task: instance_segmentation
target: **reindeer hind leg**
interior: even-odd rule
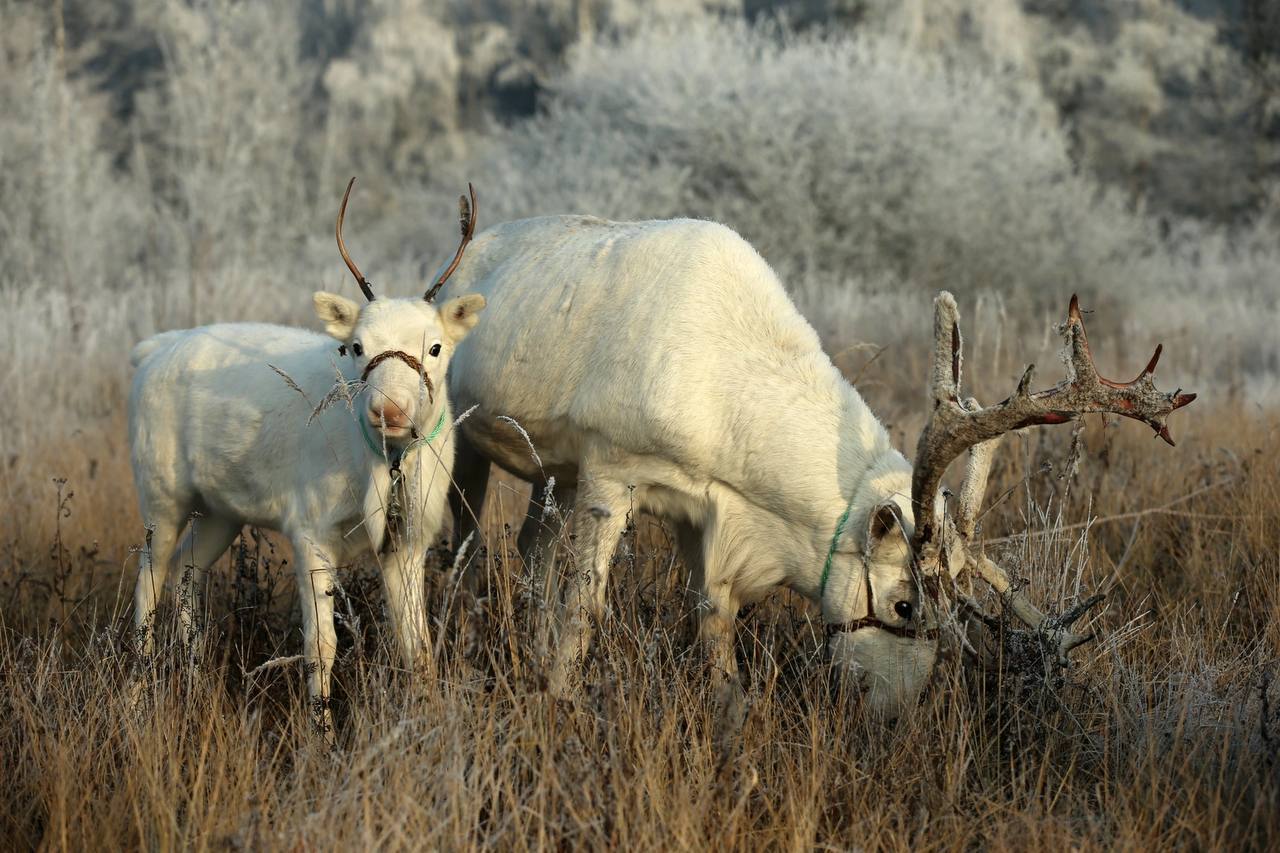
[[[481,526],[491,467],[490,463],[465,437],[461,430],[455,432],[455,457],[449,499],[453,523],[452,545],[455,553],[465,544],[468,550],[459,568],[463,588],[474,596],[479,584],[479,574],[483,567],[478,557],[481,548],[479,540],[483,533]]]
[[[188,507],[174,500],[143,494],[141,502],[142,517],[146,528],[146,544],[139,557],[139,571],[134,593],[134,647],[144,659],[151,659],[155,650],[156,619],[158,603],[168,577],[170,565],[179,535],[187,521]]]
[[[197,516],[192,518],[188,531],[175,555],[179,570],[179,580],[176,592],[177,610],[189,666],[194,669],[202,655],[203,637],[203,624],[206,616],[204,600],[207,589],[207,570],[227,549],[241,529],[240,520],[216,516]]]

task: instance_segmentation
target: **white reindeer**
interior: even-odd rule
[[[855,390],[837,370],[765,261],[733,231],[714,223],[685,220],[616,223],[588,217],[559,216],[504,223],[476,237],[467,267],[449,287],[485,295],[494,316],[459,348],[451,365],[450,390],[456,406],[479,407],[463,426],[456,472],[458,537],[465,538],[484,497],[490,461],[533,484],[536,501],[552,476],[574,509],[578,570],[567,591],[552,688],[568,691],[573,666],[604,612],[612,553],[632,508],[651,512],[673,524],[701,606],[700,637],[720,678],[715,691],[723,724],[734,727],[744,709],[732,642],[739,607],[787,586],[817,604],[827,625],[832,662],[857,676],[872,707],[891,715],[916,698],[936,658],[936,626],[922,617],[922,604],[937,596],[936,576],[969,567],[1013,598],[1014,611],[1037,628],[1053,627],[1063,653],[1083,640],[1035,609],[1000,569],[971,547],[972,517],[960,529],[938,512],[940,473],[965,448],[1030,424],[1062,422],[1086,411],[1116,411],[1162,427],[1165,415],[1186,401],[1141,385],[1100,384],[1087,357],[1076,360],[1076,381],[1036,395],[1020,394],[984,413],[980,424],[960,424],[958,372],[949,386],[946,372],[959,362],[955,304],[949,295],[939,298],[938,362],[933,390],[939,406],[917,454],[927,462],[914,470]],[[536,559],[556,532],[532,504],[518,541],[528,559]],[[986,468],[966,488],[980,503]],[[521,425],[538,452],[538,461],[509,418]],[[1073,305],[1072,334],[1084,335]],[[917,527],[924,506],[932,520]]]
[[[483,295],[463,295],[436,307],[434,296],[459,263],[474,230],[473,206],[462,200],[463,239],[452,262],[422,298],[379,299],[348,254],[342,239],[342,224],[352,184],[347,185],[335,233],[342,256],[369,303],[363,307],[335,293],[315,292],[314,308],[329,337],[301,329],[262,324],[221,324],[158,334],[135,347],[129,421],[132,460],[143,520],[152,528],[135,590],[135,622],[142,652],[152,653],[155,607],[174,556],[187,571],[178,599],[184,633],[196,637],[206,568],[222,554],[245,523],[283,531],[291,540],[301,604],[309,690],[322,731],[330,732],[330,676],[337,646],[333,622],[336,568],[368,553],[378,554],[388,610],[406,667],[427,664],[428,634],[424,597],[425,552],[444,524],[454,451],[451,408],[443,387],[449,359],[486,304]],[[197,517],[179,546],[177,538],[192,515]],[[341,396],[351,405],[331,405]]]

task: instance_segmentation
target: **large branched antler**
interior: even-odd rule
[[[1069,377],[1050,389],[1029,392],[1035,365],[1028,366],[1012,396],[986,409],[960,397],[962,349],[958,312],[953,295],[944,291],[935,300],[935,349],[931,390],[934,408],[918,442],[911,492],[917,523],[917,540],[922,543],[932,540],[939,519],[934,507],[939,486],[948,466],[962,451],[1012,431],[1035,425],[1063,424],[1087,413],[1111,413],[1147,422],[1168,444],[1173,444],[1166,423],[1169,414],[1195,400],[1196,394],[1164,393],[1155,388],[1152,376],[1163,347],[1158,347],[1145,369],[1132,382],[1120,383],[1101,377],[1094,366],[1076,296],[1072,297],[1064,333],[1070,346]]]
[[[986,582],[1018,619],[1034,631],[1045,634],[1056,654],[1057,663],[1065,667],[1069,651],[1094,639],[1094,634],[1077,634],[1069,629],[1103,599],[1102,595],[1092,596],[1059,616],[1051,616],[1039,610],[1013,581],[1003,567],[988,558],[974,540],[977,520],[985,493],[994,454],[1003,437],[997,437],[971,447],[954,521],[944,518],[941,523],[944,537],[950,545],[933,552],[939,555],[945,553],[957,571],[963,569]],[[979,610],[970,603],[970,609]]]
[[[1066,423],[1088,413],[1113,413],[1145,422],[1171,446],[1173,442],[1166,423],[1169,414],[1195,400],[1196,394],[1162,393],[1154,386],[1153,373],[1162,350],[1160,345],[1143,371],[1132,382],[1120,383],[1101,377],[1093,362],[1076,296],[1072,297],[1063,332],[1069,346],[1068,377],[1050,389],[1029,392],[1035,365],[1026,368],[1013,396],[984,409],[973,399],[961,398],[962,341],[957,307],[953,295],[942,291],[935,300],[934,351],[931,384],[932,411],[919,439],[913,475],[912,498],[916,522],[915,549],[927,573],[956,575],[965,570],[987,582],[1002,597],[1017,618],[1036,631],[1049,632],[1055,639],[1060,662],[1065,662],[1067,652],[1092,638],[1071,632],[1069,628],[1102,597],[1096,596],[1058,617],[1048,616],[1035,607],[1003,568],[985,556],[974,539],[977,517],[984,496],[994,452],[1005,433],[1030,426]],[[939,488],[948,466],[968,448],[970,455],[954,521],[948,518],[939,501]]]

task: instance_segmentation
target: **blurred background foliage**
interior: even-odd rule
[[[71,430],[120,406],[132,343],[159,329],[241,318],[308,323],[310,290],[346,287],[330,227],[345,178],[360,176],[349,220],[352,247],[386,292],[408,293],[452,248],[452,198],[469,179],[479,187],[481,226],[512,217],[573,211],[617,218],[704,216],[730,224],[761,250],[833,348],[927,341],[928,293],[951,287],[974,320],[1052,347],[1048,326],[1074,290],[1100,311],[1093,329],[1115,341],[1114,359],[1127,365],[1158,337],[1179,348],[1179,375],[1217,392],[1274,400],[1280,366],[1274,341],[1280,306],[1280,5],[1270,0],[893,0],[437,0],[233,2],[229,0],[0,0],[0,370],[6,396],[42,400],[39,413],[16,415],[3,440],[15,451],[36,434]],[[81,372],[68,375],[58,358],[77,351]],[[995,360],[1003,384],[1020,366]]]

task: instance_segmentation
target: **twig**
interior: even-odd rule
[[[1017,541],[1029,536],[1043,536],[1052,535],[1071,530],[1083,529],[1097,524],[1133,520],[1153,515],[1170,515],[1186,517],[1213,519],[1235,519],[1243,516],[1235,514],[1198,513],[1170,509],[1175,506],[1213,489],[1229,484],[1234,481],[1229,479],[1205,486],[1157,507],[1095,518],[1088,521],[1059,526],[1050,529],[1033,531],[1002,537],[987,539],[987,543],[1000,543]]]
[[[287,666],[303,660],[304,656],[299,654],[299,655],[286,656],[273,658],[244,673],[244,677],[246,681],[252,680],[259,673],[266,670]]]
[[[1127,563],[1133,549],[1142,520],[1140,518],[1135,520],[1134,524],[1127,540],[1125,548],[1120,559],[1116,564],[1112,572],[1112,577],[1118,579],[1120,575]]]
[[[873,345],[861,345],[864,346],[871,346],[876,349],[875,353],[859,368],[857,373],[849,380],[850,384],[857,387],[864,374],[887,350],[888,346],[877,346]],[[861,347],[852,347],[844,351],[848,352],[853,349]]]

